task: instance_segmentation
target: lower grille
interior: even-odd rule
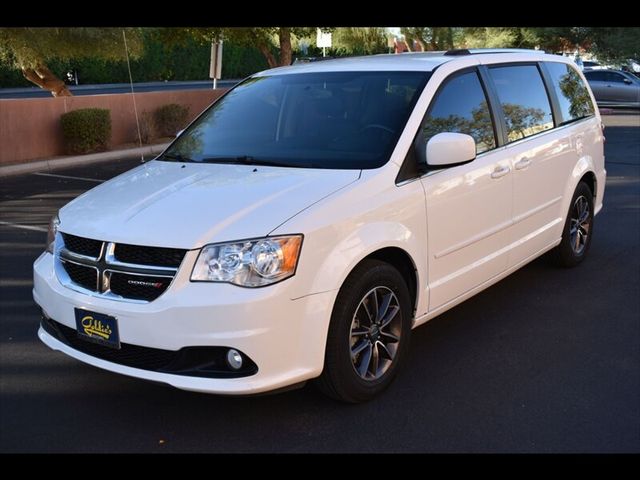
[[[87,289],[95,291],[97,290],[97,269],[93,267],[67,261],[62,262],[64,268],[72,282],[73,282]]]
[[[77,331],[43,315],[41,325],[44,330],[52,336],[75,350],[106,361],[139,369],[179,375],[213,378],[235,378],[253,375],[259,370],[256,364],[247,356],[241,353],[243,360],[243,367],[239,370],[231,370],[226,361],[226,353],[229,348],[218,346],[213,347],[203,346],[185,347],[176,351],[152,348],[122,343],[120,349],[115,349],[86,341],[79,337]]]
[[[126,298],[151,301],[160,296],[167,288],[171,282],[173,277],[159,276],[135,275],[118,272],[112,272],[110,278],[110,290],[115,294]]]

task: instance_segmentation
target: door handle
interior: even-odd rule
[[[510,170],[509,166],[499,166],[495,168],[495,169],[491,174],[491,178],[493,179],[497,179],[502,177],[506,175],[510,172]]]
[[[515,163],[515,169],[518,170],[524,169],[528,167],[531,163],[531,159],[525,157],[525,158],[520,159],[519,161]]]

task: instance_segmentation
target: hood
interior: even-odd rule
[[[264,236],[285,221],[314,203],[357,180],[360,174],[359,170],[333,170],[214,164],[184,163],[152,161],[123,174],[79,196],[60,210],[60,228],[62,232],[95,239],[124,243],[191,249],[200,247],[208,243]]]

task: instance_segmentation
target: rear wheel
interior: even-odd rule
[[[565,223],[561,242],[552,252],[553,257],[557,265],[564,267],[574,267],[584,260],[590,247],[593,230],[594,211],[593,200],[593,195],[588,185],[584,182],[580,182],[577,187],[572,198]]]
[[[401,274],[392,266],[379,260],[365,260],[351,273],[340,290],[333,311],[327,339],[324,370],[317,382],[320,389],[332,398],[351,403],[367,401],[381,392],[392,382],[407,351],[411,330],[412,310],[409,290]]]

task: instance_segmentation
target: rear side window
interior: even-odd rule
[[[494,148],[496,145],[493,124],[485,93],[476,72],[470,72],[455,76],[447,81],[438,93],[429,110],[423,122],[418,139],[419,144],[424,147],[429,139],[438,133],[447,132],[463,133],[472,136],[476,142],[476,150],[478,154]],[[419,154],[424,155],[425,148],[418,148]]]
[[[508,141],[511,142],[534,135],[543,131],[553,128],[554,124],[550,102],[541,75],[536,65],[519,65],[517,66],[505,66],[491,67],[489,71],[495,85],[497,93],[504,115],[507,129]]]
[[[624,83],[624,76],[620,74],[615,72],[603,71],[589,71],[585,73],[586,78],[591,81],[599,81],[612,83]]]
[[[613,72],[604,72],[605,76],[604,80],[608,82],[619,83],[624,83],[624,81],[625,77],[623,75]]]
[[[589,72],[584,72],[586,78],[591,81],[605,81],[606,77],[605,72],[599,71],[587,71]]]
[[[559,102],[560,114],[559,125],[565,124],[594,114],[594,108],[588,90],[577,71],[567,64],[552,62],[544,62],[552,80],[552,84]]]

